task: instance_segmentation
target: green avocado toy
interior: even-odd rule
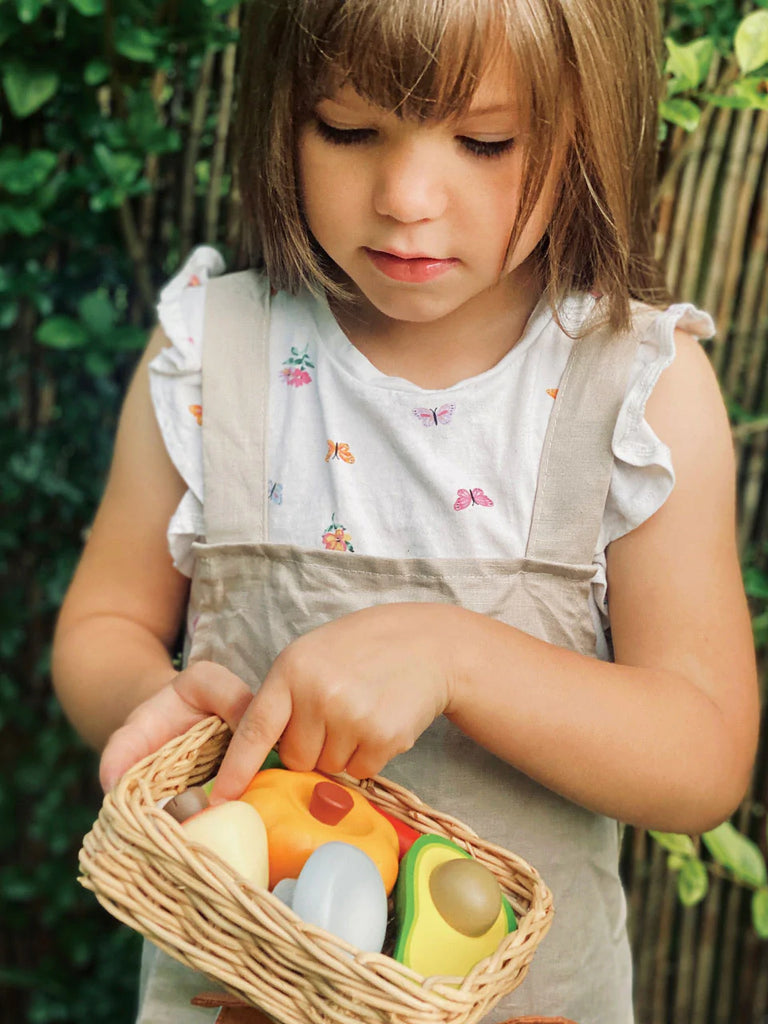
[[[395,890],[395,915],[398,929],[393,958],[427,977],[437,975],[465,976],[477,962],[496,951],[504,936],[518,928],[514,913],[492,872],[452,841],[437,835],[422,835],[411,847],[402,860]]]

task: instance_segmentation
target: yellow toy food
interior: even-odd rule
[[[209,807],[184,820],[182,826],[189,839],[210,849],[217,854],[238,873],[258,887],[266,887],[268,879],[268,852],[266,831],[263,822],[254,808],[235,800]]]
[[[402,859],[395,894],[395,915],[399,927],[393,957],[426,977],[437,975],[465,976],[476,963],[496,950],[504,936],[518,927],[513,911],[492,873],[452,841],[437,835],[422,835]]]
[[[297,878],[307,859],[318,846],[331,841],[341,841],[357,847],[367,854],[379,869],[387,893],[391,892],[397,877],[399,845],[395,829],[359,792],[334,782],[317,772],[296,772],[277,768],[258,772],[240,798],[257,810],[266,827],[269,852],[269,888],[284,878]]]

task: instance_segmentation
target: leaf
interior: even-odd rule
[[[58,160],[56,153],[46,150],[32,150],[22,157],[8,154],[4,157],[0,157],[0,185],[13,194],[20,195],[32,193],[39,189],[43,184],[57,164]]]
[[[768,10],[758,10],[752,12],[743,19],[737,28],[734,39],[734,48],[737,61],[742,73],[747,74],[768,63]]]
[[[135,351],[145,347],[147,338],[146,331],[142,328],[137,327],[130,325],[124,325],[114,329],[106,340],[110,350],[117,351]]]
[[[677,890],[680,901],[686,906],[693,906],[702,901],[708,892],[709,882],[707,871],[702,861],[697,858],[690,858],[683,864],[677,879]]]
[[[74,7],[79,13],[87,17],[91,17],[103,13],[104,9],[104,0],[69,0],[70,6]]]
[[[716,861],[733,873],[736,879],[757,888],[763,887],[768,879],[765,861],[757,845],[741,833],[729,822],[725,822],[715,829],[702,835],[703,842]]]
[[[29,24],[35,21],[39,15],[42,8],[47,2],[47,0],[16,0],[16,5],[18,17],[21,22],[25,24]]]
[[[747,109],[751,106],[749,100],[742,96],[732,95],[723,95],[711,93],[704,93],[701,97],[702,99],[713,106],[720,108],[737,109]]]
[[[106,290],[98,289],[84,296],[78,304],[78,312],[81,319],[91,334],[97,336],[103,336],[109,333],[113,328],[117,319],[117,314]]]
[[[83,78],[87,85],[91,86],[95,86],[100,84],[107,79],[110,73],[110,67],[108,63],[102,59],[97,58],[88,62],[83,73]]]
[[[115,47],[118,53],[130,60],[137,62],[153,62],[156,58],[156,50],[161,41],[160,37],[157,33],[138,26],[127,25],[120,29],[115,42]]]
[[[11,110],[16,117],[25,118],[40,108],[54,96],[59,86],[59,75],[52,71],[36,70],[19,65],[15,65],[4,71],[2,81],[4,90]]]
[[[744,571],[743,577],[746,593],[751,597],[768,600],[768,573],[754,565],[750,565]]]
[[[675,98],[662,100],[659,106],[660,115],[665,120],[677,125],[688,132],[694,131],[698,126],[701,115],[700,108],[691,100]]]
[[[697,856],[696,848],[690,836],[683,834],[667,833],[650,830],[649,833],[656,842],[664,849],[671,853],[687,858]]]
[[[35,335],[37,340],[48,347],[63,350],[67,350],[82,347],[88,341],[88,336],[82,325],[72,318],[64,315],[58,315],[45,320],[38,328]]]
[[[754,892],[751,903],[751,912],[753,927],[760,938],[764,939],[768,939],[768,888],[762,888]]]
[[[34,207],[24,207],[18,208],[3,204],[0,207],[0,235],[14,231],[25,237],[31,237],[43,229],[44,223],[40,213]]]
[[[741,98],[746,101],[746,106],[753,109],[768,109],[768,94],[765,81],[760,79],[747,78],[733,83],[732,90],[734,95]]]
[[[701,84],[708,72],[714,53],[714,42],[711,38],[698,39],[686,44],[678,44],[670,38],[665,40],[669,55],[666,64],[666,72],[672,76],[672,80],[669,84],[671,93],[694,89]]]
[[[121,189],[127,188],[135,182],[143,167],[143,162],[141,158],[130,153],[124,152],[115,152],[102,143],[97,143],[94,147],[94,154],[100,166],[113,185]]]

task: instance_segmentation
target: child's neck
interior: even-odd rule
[[[332,306],[335,317],[352,344],[382,373],[408,380],[426,389],[443,389],[488,370],[499,362],[520,339],[542,292],[528,276],[509,275],[492,290],[483,293],[445,317],[430,322],[415,322],[395,320],[384,316],[368,303],[353,308]]]

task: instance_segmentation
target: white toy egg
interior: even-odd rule
[[[388,910],[386,893],[381,874],[372,859],[361,849],[343,842],[329,842],[318,847],[307,860],[298,877],[292,899],[292,909],[304,921],[321,927],[359,949],[368,952],[380,952],[384,942]]]

